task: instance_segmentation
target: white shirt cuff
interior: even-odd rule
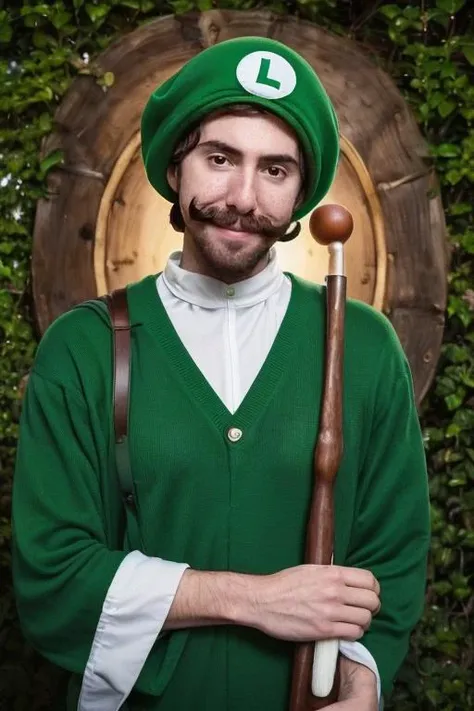
[[[167,617],[182,576],[188,565],[145,556],[140,551],[133,551],[124,558],[116,573],[108,590],[97,627],[83,679],[77,711],[118,711],[132,690]]]
[[[160,633],[169,611],[183,574],[189,565],[146,556],[138,551],[133,551],[121,563],[113,579],[106,596],[84,674],[77,711],[118,711],[132,690],[149,653]],[[378,701],[381,710],[381,684],[376,662],[368,649],[358,642],[339,641],[339,650],[344,656],[371,669],[376,677]]]
[[[377,686],[377,695],[379,710],[382,709],[381,688],[381,682],[376,662],[372,655],[366,647],[360,643],[340,640],[339,645],[339,649],[342,654],[349,659],[357,663],[359,663],[371,669],[375,675]]]

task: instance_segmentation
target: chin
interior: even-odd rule
[[[216,273],[226,277],[227,282],[231,276],[241,279],[252,275],[261,263],[265,261],[270,247],[259,246],[259,248],[249,249],[249,245],[245,245],[238,249],[222,249],[221,245],[216,245],[216,249],[213,249],[204,255],[208,264]]]
[[[200,255],[203,261],[207,266],[210,273],[227,282],[245,278],[257,272],[261,263],[265,265],[268,253],[274,242],[261,234],[255,233],[235,232],[210,225],[203,230],[194,233],[193,238],[196,250]]]

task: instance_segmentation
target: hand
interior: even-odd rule
[[[300,642],[334,638],[355,641],[361,637],[371,624],[372,618],[380,609],[380,586],[371,572],[362,569],[334,566],[301,565],[267,576],[261,576],[255,588],[255,604],[251,624],[270,636],[291,641]]]
[[[340,670],[341,682],[338,702],[327,707],[328,711],[378,711],[378,705],[376,679],[374,674],[369,668],[341,656],[340,663]]]

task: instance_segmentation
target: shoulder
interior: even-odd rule
[[[62,380],[80,372],[86,377],[91,373],[108,373],[110,369],[113,340],[113,332],[108,308],[105,302],[97,298],[93,298],[75,305],[55,319],[42,336],[36,352],[34,368],[44,376],[54,380],[58,378]],[[139,317],[143,304],[149,296],[150,290],[149,285],[154,283],[157,278],[153,275],[148,275],[142,279],[126,285],[130,321],[132,326],[140,323]]]
[[[38,345],[35,357],[33,369],[45,377],[53,381],[68,382],[74,379],[74,371],[81,370],[86,372],[90,364],[95,363],[111,352],[111,339],[112,331],[106,304],[98,300],[90,300],[76,305],[56,318],[47,329],[43,335]]]
[[[55,319],[45,331],[40,341],[38,351],[54,348],[66,344],[73,344],[85,338],[89,340],[99,335],[103,336],[106,332],[111,330],[110,321],[106,304],[98,299],[93,299],[78,304],[66,311]]]
[[[348,298],[346,304],[346,324],[348,331],[348,335],[353,337],[360,341],[365,341],[370,347],[388,349],[401,347],[399,338],[393,325],[386,315],[369,304],[355,299]]]
[[[315,302],[323,302],[325,290],[324,286],[318,283],[309,281],[292,272],[284,271],[285,275],[290,279],[293,288],[298,291],[301,297],[309,301]]]
[[[362,327],[369,328],[376,338],[385,339],[391,339],[396,333],[389,319],[382,313],[369,304],[353,298],[346,298],[346,306],[345,323],[351,328],[358,328]],[[297,289],[301,297],[309,307],[315,305],[321,308],[325,308],[326,300],[326,289],[325,285],[306,280],[299,276],[286,272],[292,281],[293,287]]]
[[[387,316],[369,304],[353,298],[347,298],[345,312],[345,341],[350,352],[359,357],[364,357],[369,354],[375,355],[381,358],[393,356],[397,359],[404,360],[405,356],[399,337],[393,325]],[[308,309],[314,308],[321,314],[326,308],[326,285],[311,282],[293,274],[289,274],[293,284],[298,290]]]

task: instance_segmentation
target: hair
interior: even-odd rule
[[[201,121],[199,123],[191,127],[187,134],[179,140],[175,147],[171,158],[170,165],[178,167],[182,161],[199,143],[200,137]],[[251,116],[260,115],[273,116],[275,115],[257,105],[242,103],[238,103],[222,107],[205,116],[205,121],[227,115],[244,116]],[[170,213],[170,222],[174,229],[179,232],[184,232],[185,225],[181,210],[177,200],[172,206]],[[302,186],[300,194],[304,194],[305,190],[305,177],[306,175],[304,154],[300,146],[300,161],[302,176]]]

